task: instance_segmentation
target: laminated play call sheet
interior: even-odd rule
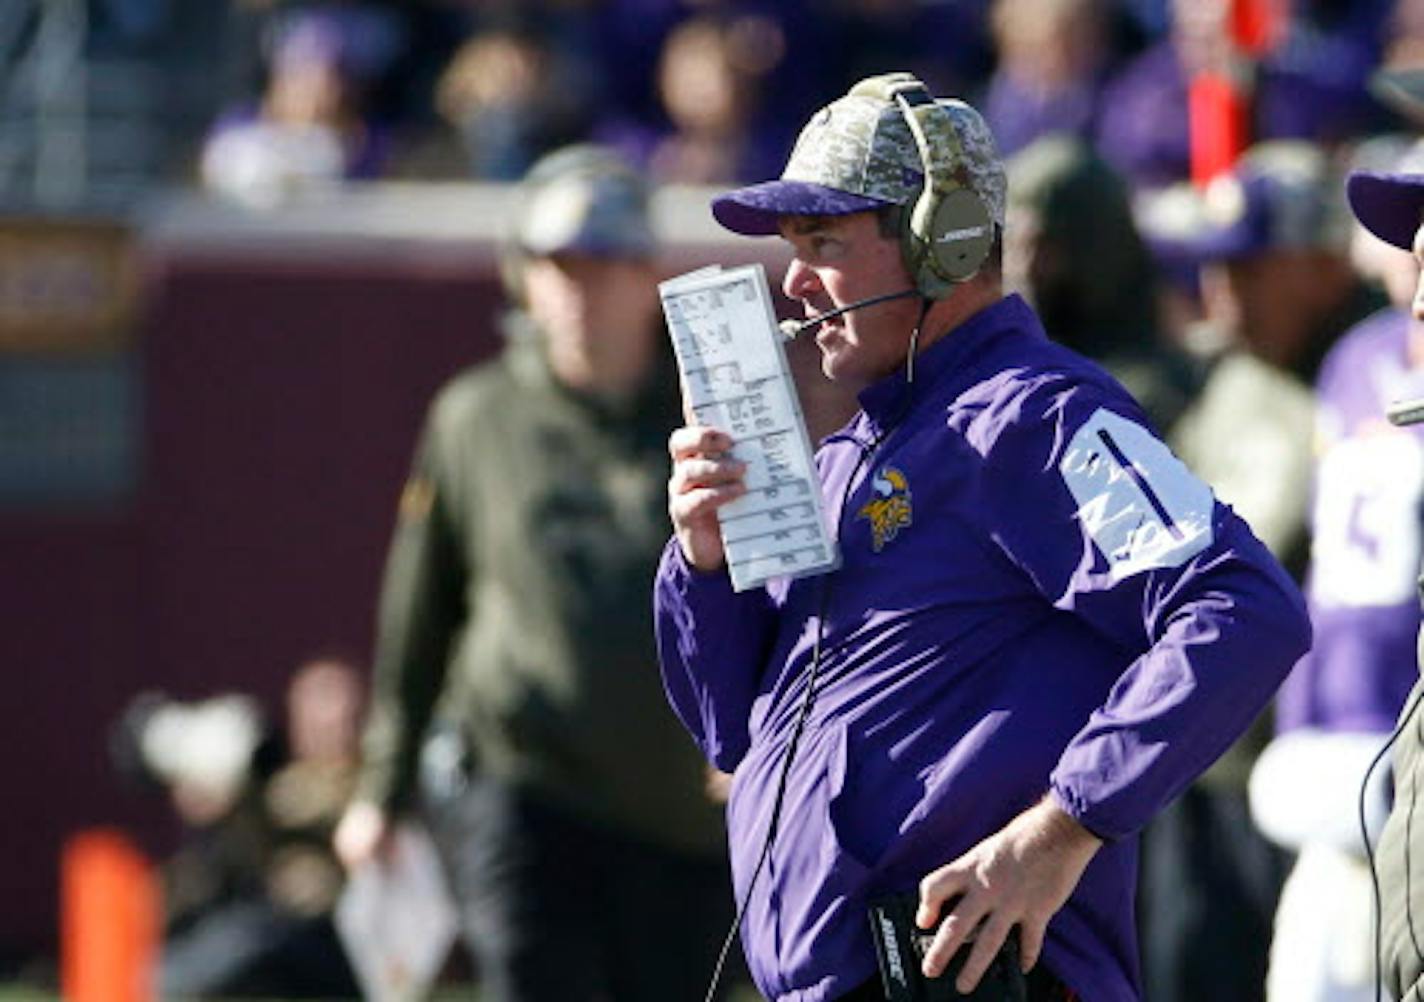
[[[718,509],[732,587],[739,592],[780,576],[795,577],[830,569],[838,563],[835,544],[826,530],[813,453],[770,300],[764,269],[757,264],[730,269],[712,266],[660,283],[659,290],[688,402],[699,423],[724,429],[734,440],[733,455],[747,464],[747,494]]]

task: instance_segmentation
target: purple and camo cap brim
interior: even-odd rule
[[[860,82],[850,93],[818,111],[800,133],[780,180],[744,187],[713,199],[713,216],[730,231],[753,236],[777,234],[778,218],[787,215],[844,215],[911,203],[921,192],[924,168],[917,143],[899,107],[869,86],[905,76],[892,74]],[[980,196],[997,225],[1003,226],[1006,183],[1004,169],[982,117],[962,100],[942,99],[937,102],[943,114],[927,118],[923,125],[933,150],[954,150],[953,163],[945,167]]]
[[[1347,197],[1354,215],[1369,232],[1387,243],[1405,250],[1412,250],[1416,233],[1424,219],[1424,174],[1403,174],[1363,171],[1351,173],[1347,181]]]
[[[745,187],[717,196],[712,203],[713,217],[727,230],[746,236],[765,236],[778,234],[779,218],[785,215],[835,216],[879,209],[896,203],[852,193],[805,181],[776,180]]]

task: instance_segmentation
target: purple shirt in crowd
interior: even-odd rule
[[[1298,29],[1259,66],[1255,85],[1252,130],[1256,140],[1303,139],[1330,144],[1367,130],[1372,114],[1377,113],[1363,83],[1377,61],[1368,37],[1358,33],[1324,34]],[[1098,95],[1096,147],[1109,162],[1137,186],[1158,187],[1190,176],[1189,84],[1172,38],[1163,39],[1131,60]]]
[[[982,105],[984,117],[990,128],[1001,156],[1007,158],[1047,134],[1067,133],[1090,140],[1096,114],[1098,83],[1092,79],[1081,79],[1051,94],[1044,94],[1001,71],[991,78]]]
[[[654,588],[665,689],[678,715],[715,765],[734,772],[728,820],[736,893],[744,901],[765,838],[786,747],[803,698],[814,638],[825,629],[814,708],[792,765],[776,845],[751,893],[742,932],[751,972],[764,995],[779,1002],[830,1000],[876,974],[865,901],[881,893],[913,889],[923,875],[973,847],[1046,794],[1106,842],[1048,929],[1043,961],[1087,1002],[1128,1002],[1140,994],[1133,918],[1137,831],[1245,729],[1310,641],[1300,593],[1245,525],[1166,451],[1130,397],[1102,370],[1048,339],[1024,301],[1009,296],[935,343],[918,356],[913,387],[898,373],[861,393],[862,412],[817,453],[828,516],[839,530],[842,565],[836,572],[734,594],[725,573],[696,573],[670,543]]]
[[[1393,428],[1383,416],[1389,402],[1424,395],[1424,370],[1412,368],[1408,359],[1409,314],[1401,309],[1385,309],[1371,316],[1342,337],[1323,363],[1318,380],[1320,458],[1317,467],[1312,518],[1312,558],[1307,593],[1315,636],[1314,649],[1300,662],[1280,691],[1276,713],[1278,731],[1309,727],[1328,730],[1389,732],[1418,674],[1415,650],[1421,612],[1415,586],[1421,560],[1421,505],[1424,501],[1424,430]]]

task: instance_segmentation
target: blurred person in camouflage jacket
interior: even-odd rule
[[[451,883],[485,998],[503,1000],[665,999],[694,997],[713,961],[718,936],[730,918],[720,813],[704,792],[704,769],[662,701],[646,591],[666,532],[664,440],[680,408],[658,318],[654,246],[643,180],[605,149],[583,146],[556,151],[535,164],[526,179],[503,269],[515,307],[506,319],[507,347],[497,359],[458,376],[435,397],[400,505],[380,606],[373,703],[360,786],[335,839],[348,866],[380,856],[396,817],[422,802]]]

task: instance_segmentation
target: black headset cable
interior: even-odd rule
[[[810,663],[806,671],[807,685],[781,767],[770,820],[757,863],[732,923],[721,945],[704,1000],[714,1002],[730,950],[738,935],[758,879],[768,860],[778,831],[791,767],[815,702],[816,687],[824,651],[826,620],[829,610],[835,572],[830,572],[820,579],[816,632]],[[870,443],[860,443],[860,455],[848,478],[842,493],[838,515],[837,543],[842,533],[840,528],[857,476],[866,463],[897,428],[908,412],[912,403],[914,382],[914,360],[923,326],[934,300],[923,298],[919,316],[910,338],[905,366],[906,392],[892,420]]]

